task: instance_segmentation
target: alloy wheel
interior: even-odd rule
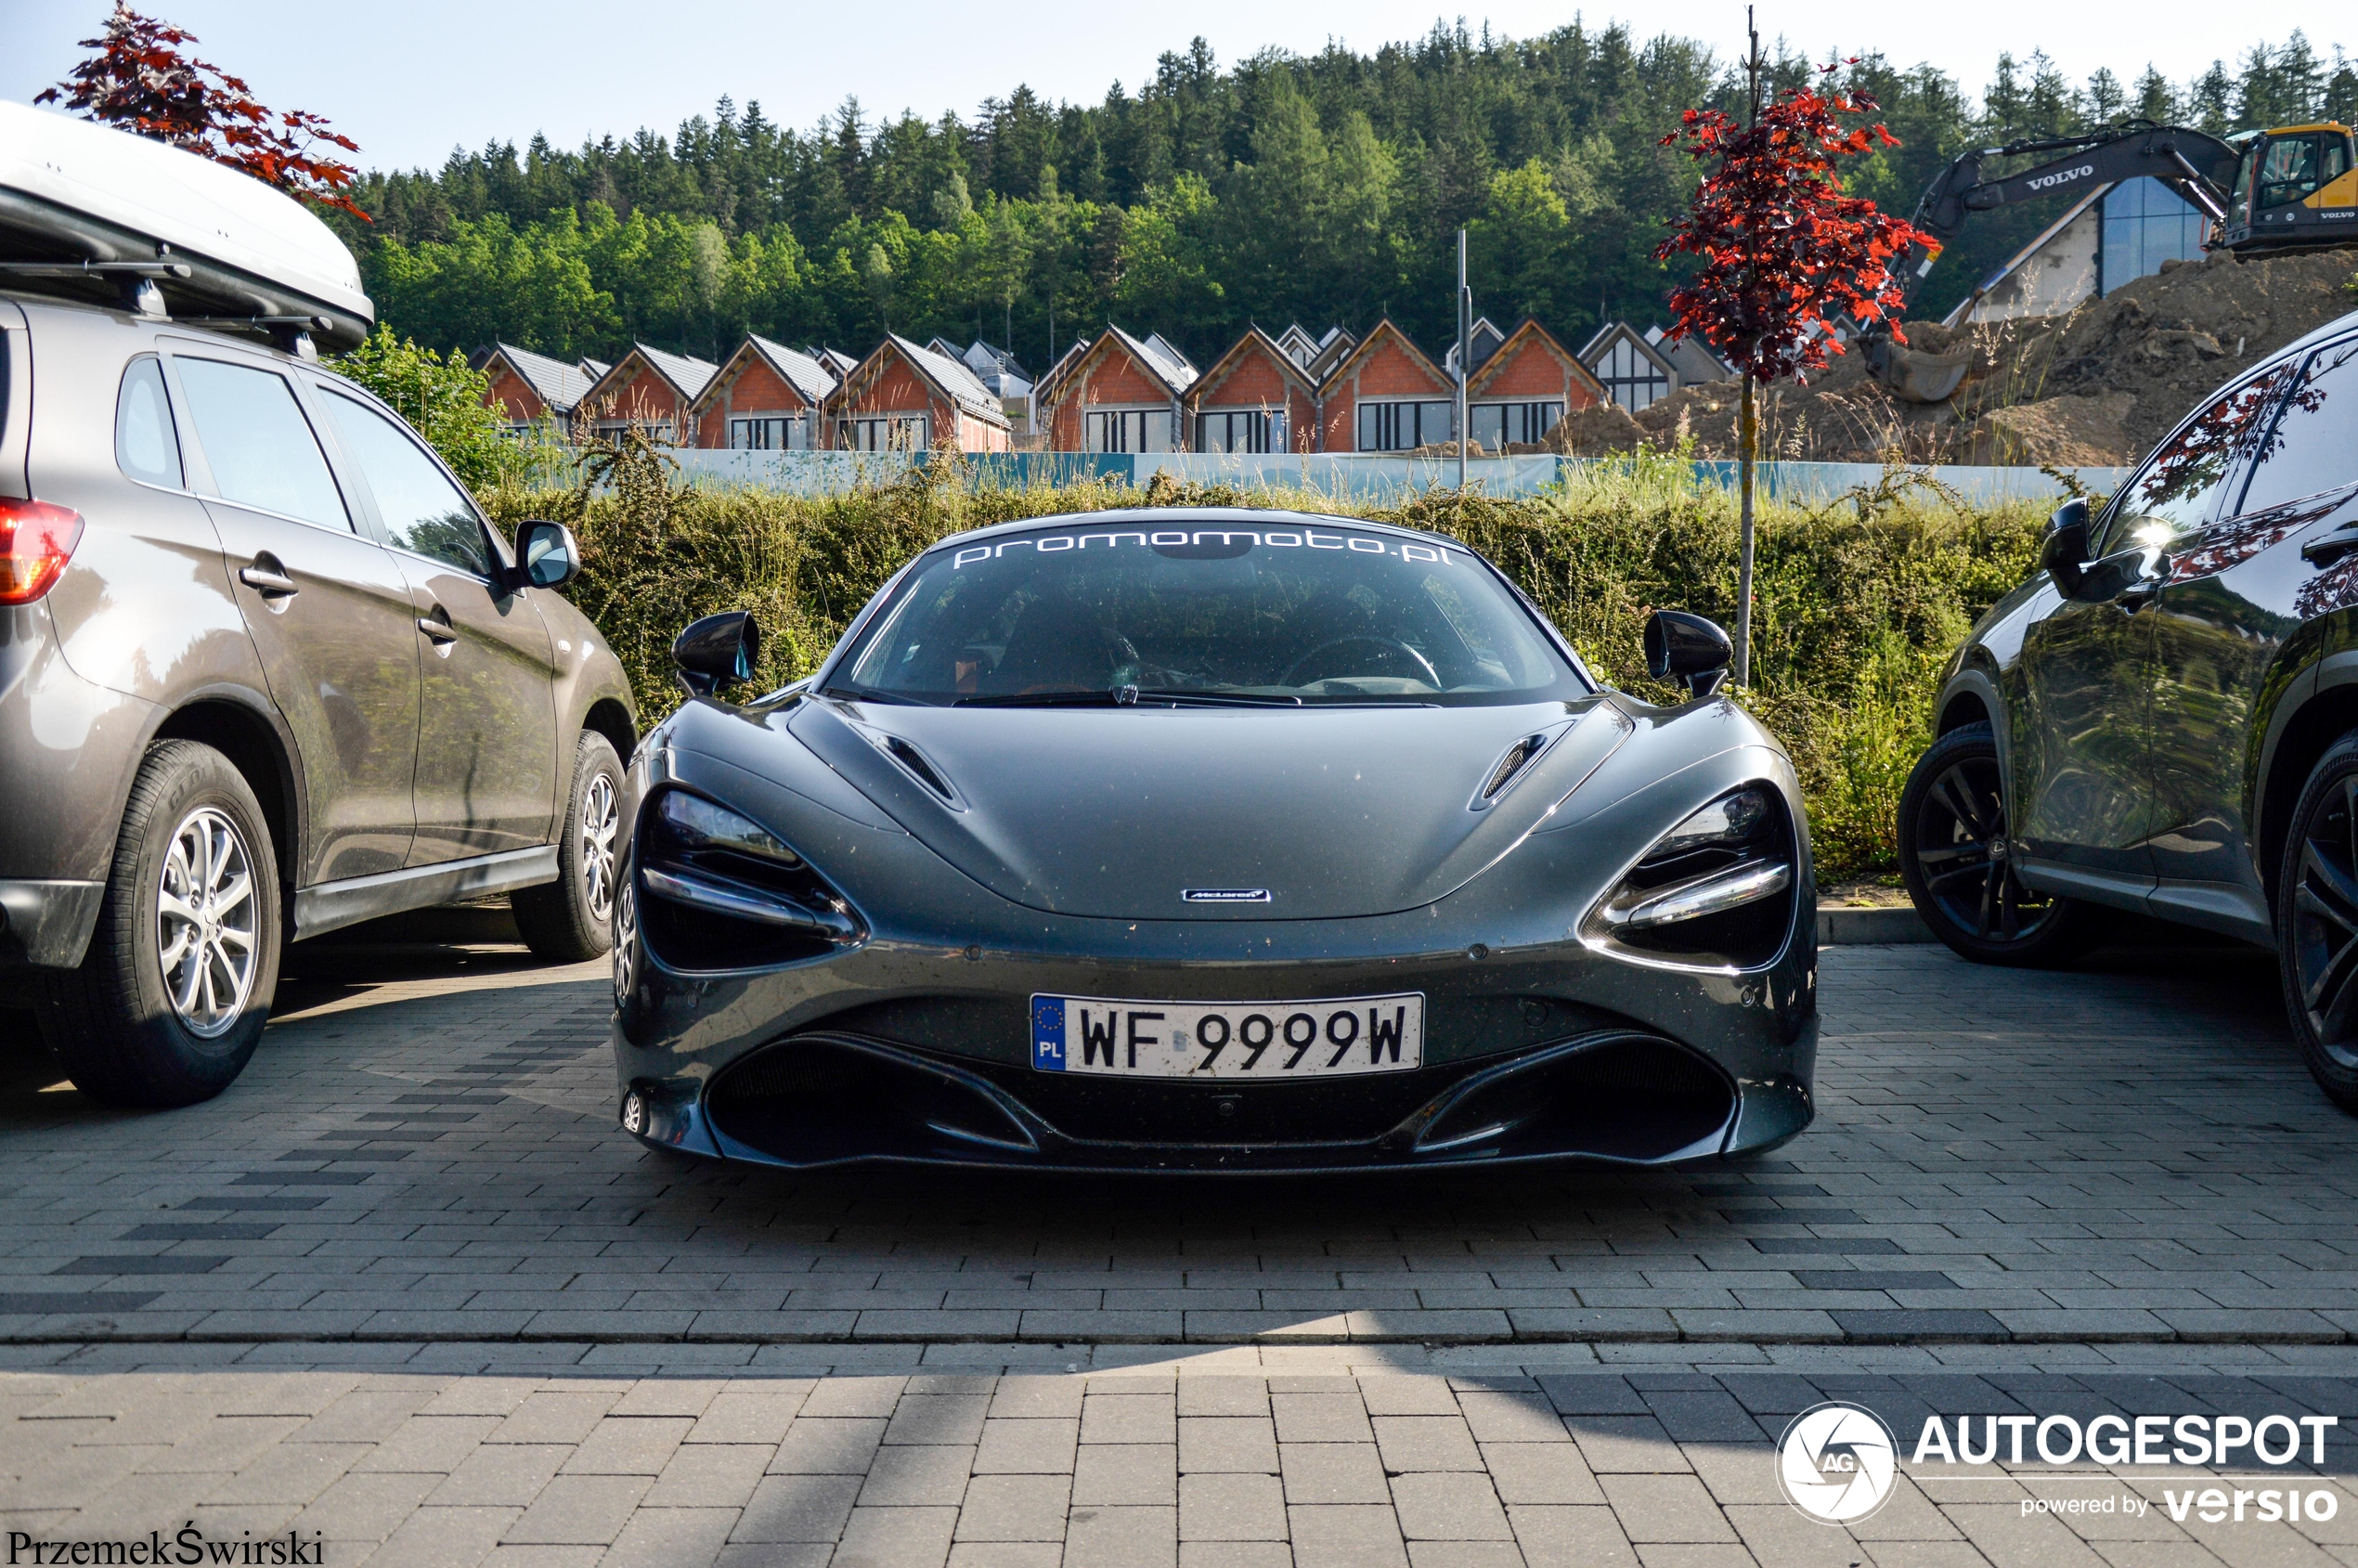
[[[592,920],[602,924],[612,918],[615,907],[615,846],[618,826],[618,800],[613,779],[603,771],[593,774],[584,797],[579,823],[579,848],[585,895]]]
[[[2292,960],[2300,1004],[2318,1045],[2345,1069],[2358,1066],[2358,774],[2339,779],[2306,823],[2293,892]]]
[[[1946,769],[1926,791],[1914,825],[1915,851],[1926,891],[1954,924],[1985,942],[2028,941],[2055,916],[2057,901],[2023,884],[2008,854],[2006,814],[1996,758],[1965,756]]]
[[[612,952],[613,980],[617,1005],[627,1005],[634,980],[636,925],[634,894],[626,879],[618,885],[614,901],[614,924]]]
[[[257,966],[259,908],[249,849],[239,828],[225,813],[209,806],[191,811],[174,833],[161,872],[155,940],[164,986],[180,1023],[201,1038],[218,1038],[236,1025],[250,994]]]

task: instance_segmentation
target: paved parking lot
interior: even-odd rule
[[[1838,1563],[2358,1562],[2358,1498],[2340,1485],[2334,1520],[2208,1526],[2155,1500],[2184,1474],[1910,1470],[1885,1510],[1851,1531],[1815,1526],[1779,1498],[1768,1446],[1794,1412],[1826,1396],[1861,1400],[1910,1438],[1927,1413],[2264,1411],[2339,1415],[2323,1471],[2349,1476],[2358,1403],[2358,1125],[2316,1095],[2281,1027],[2268,960],[2235,948],[2114,952],[2062,975],[1978,971],[1924,947],[1828,952],[1819,1124],[1768,1160],[1670,1175],[1565,1173],[1238,1184],[787,1176],[700,1166],[644,1151],[613,1129],[602,971],[534,970],[498,952],[308,953],[252,1070],[216,1103],[160,1117],[99,1112],[20,1056],[0,1101],[0,1530],[97,1540],[201,1523],[217,1536],[319,1531],[330,1562],[999,1563]],[[2148,1498],[2144,1515],[2022,1513],[2024,1497]]]

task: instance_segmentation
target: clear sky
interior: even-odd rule
[[[1016,6],[915,0],[753,5],[718,0],[402,1],[303,6],[278,0],[137,0],[137,5],[198,34],[201,57],[249,80],[266,104],[320,112],[361,144],[365,167],[437,165],[452,147],[546,132],[559,145],[647,125],[666,132],[726,93],[788,124],[807,127],[850,95],[875,114],[961,112],[1021,83],[1052,100],[1097,101],[1115,80],[1133,89],[1151,75],[1157,56],[1205,35],[1224,65],[1263,47],[1313,52],[1333,37],[1360,51],[1424,34],[1440,16],[1428,0],[1206,0],[1173,6],[1036,0]],[[2338,8],[2265,0],[2226,6],[2164,0],[2137,5],[1901,0],[1878,6],[1798,0],[1760,8],[1760,31],[1816,55],[1879,50],[1901,64],[1932,60],[1977,96],[2001,49],[2022,57],[2041,48],[2076,80],[2102,65],[2131,79],[2150,60],[2175,81],[2303,26],[2322,56],[2342,38]],[[24,101],[69,70],[110,7],[110,0],[0,0],[0,98]],[[1741,58],[1744,7],[1717,0],[1674,8],[1612,0],[1585,13],[1591,27],[1618,16],[1642,37],[1665,30],[1701,38]],[[1571,19],[1573,7],[1532,0],[1496,0],[1464,19],[1511,36],[1533,36]]]

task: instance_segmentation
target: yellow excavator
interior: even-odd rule
[[[1941,247],[1954,240],[1970,214],[2151,175],[2209,218],[2209,246],[2249,255],[2358,243],[2358,139],[2348,125],[2328,122],[2242,132],[2222,139],[2191,128],[2137,121],[2070,137],[2021,140],[1962,154],[1931,183],[1920,201],[1912,221]],[[1911,355],[1880,330],[1863,333],[1860,346],[1878,380],[1898,396],[1934,403],[1952,395],[1964,371],[1963,355]],[[1904,266],[1903,289],[1911,294],[1932,266],[1937,250],[1919,243]],[[1985,162],[2055,154],[2020,172],[1984,178]]]

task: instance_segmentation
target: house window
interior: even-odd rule
[[[1357,408],[1357,451],[1408,451],[1421,446],[1445,442],[1452,439],[1452,404],[1446,400],[1406,402],[1361,402]]]
[[[1209,453],[1264,453],[1288,449],[1287,415],[1283,410],[1257,409],[1207,411],[1199,416],[1198,450]]]
[[[922,451],[929,449],[930,419],[925,415],[898,414],[846,419],[838,423],[840,445],[845,449],[863,451]]]
[[[600,422],[597,427],[599,434],[609,442],[617,442],[633,430],[642,432],[651,442],[657,445],[675,445],[673,422],[667,420],[656,421],[615,421]]]
[[[1653,402],[1668,396],[1672,389],[1668,376],[1658,363],[1643,353],[1626,337],[1616,338],[1594,370],[1608,392],[1610,401],[1633,413],[1648,408]]]
[[[763,415],[749,417],[732,417],[729,422],[729,446],[732,450],[799,450],[808,447],[808,430],[802,418],[795,416]]]
[[[1479,404],[1470,407],[1469,421],[1472,440],[1483,449],[1498,453],[1507,444],[1532,445],[1543,441],[1548,431],[1562,417],[1566,407],[1561,401],[1536,401],[1529,402]]]
[[[2151,176],[2140,176],[2118,184],[2101,199],[2100,292],[2105,294],[2136,279],[2156,274],[2165,261],[2200,257],[2208,222],[2204,214]]]
[[[1172,415],[1168,408],[1151,409],[1092,409],[1085,412],[1084,450],[1121,453],[1163,452],[1173,450]]]

